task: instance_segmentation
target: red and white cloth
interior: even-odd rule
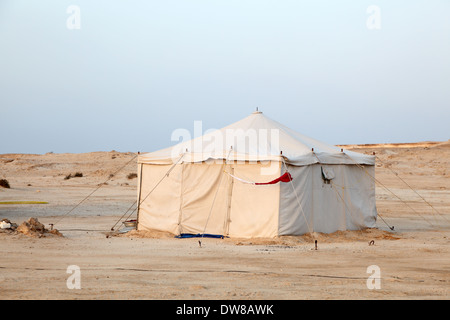
[[[279,182],[289,182],[293,180],[291,175],[289,172],[285,172],[283,175],[278,178],[268,182],[258,182],[248,181],[237,177],[227,172],[225,172],[235,179],[244,183],[255,185],[268,185],[275,184]]]

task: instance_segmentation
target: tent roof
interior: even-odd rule
[[[184,141],[174,146],[157,151],[140,155],[138,159],[138,163],[161,164],[169,164],[177,162],[198,162],[223,159],[242,161],[280,161],[283,156],[287,164],[302,166],[316,163],[329,164],[362,164],[375,165],[375,156],[348,151],[341,152],[340,148],[324,143],[301,134],[265,116],[262,112],[256,111],[245,118],[221,129],[206,134],[188,141]]]

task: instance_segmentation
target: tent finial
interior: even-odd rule
[[[263,113],[259,111],[259,107],[256,107],[256,111],[253,112],[253,114],[260,114]]]

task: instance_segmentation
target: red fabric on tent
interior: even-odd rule
[[[255,183],[255,185],[264,185],[275,184],[279,182],[287,182],[292,181],[292,177],[289,172],[287,172],[283,174],[283,175],[276,179],[269,182],[261,183]]]

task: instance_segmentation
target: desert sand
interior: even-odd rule
[[[262,239],[203,239],[201,248],[197,239],[178,239],[163,233],[141,233],[133,231],[108,237],[111,228],[137,199],[136,178],[128,175],[137,172],[135,154],[114,151],[79,154],[0,154],[0,179],[8,179],[11,188],[0,188],[0,202],[15,201],[41,201],[47,203],[35,204],[0,204],[0,220],[5,218],[19,225],[34,216],[49,229],[51,223],[64,237],[45,235],[41,237],[29,236],[19,233],[1,232],[0,273],[0,299],[230,299],[450,299],[450,142],[446,141],[409,144],[349,145],[341,147],[351,150],[370,154],[376,152],[377,208],[382,218],[378,219],[377,228],[361,231],[341,231],[330,235],[320,234]],[[66,270],[73,265],[80,267],[80,289],[69,289],[66,282],[71,274]],[[366,282],[371,274],[367,267],[377,265],[380,271],[379,288],[369,289]],[[94,191],[94,193],[74,209],[76,205]],[[82,177],[72,177],[77,173],[82,173]],[[313,239],[318,241],[316,251]],[[119,222],[119,230],[125,230]],[[387,226],[394,226],[393,232]]]

